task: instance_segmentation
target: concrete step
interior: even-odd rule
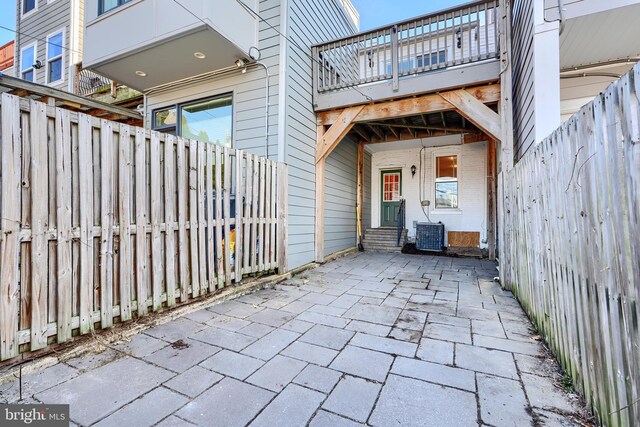
[[[365,252],[379,252],[396,253],[400,253],[402,249],[402,247],[396,247],[392,246],[386,247],[381,246],[379,247],[373,247],[365,245],[364,244],[364,248]]]

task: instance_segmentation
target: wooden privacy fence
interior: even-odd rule
[[[2,94],[0,106],[0,219],[0,360],[16,357],[20,351],[40,350],[53,342],[66,342],[73,336],[122,322],[220,290],[248,274],[286,269],[287,166],[245,152],[137,128]]]
[[[505,186],[506,219],[512,238],[505,243],[506,252],[503,256],[506,282],[514,291],[557,355],[561,363],[594,409],[602,424],[613,426],[637,425],[640,415],[640,190],[640,64],[582,109],[522,159],[507,178]]]

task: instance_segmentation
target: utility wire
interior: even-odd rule
[[[280,36],[291,43],[295,47],[308,57],[314,62],[318,63],[322,68],[323,64],[319,60],[313,57],[308,51],[308,50],[299,45],[298,43],[282,33],[276,28],[263,18],[256,12],[249,7],[240,0],[236,0],[237,3],[241,5],[244,9],[264,23],[274,31]],[[374,99],[362,92],[355,86],[351,88],[353,89],[369,101],[373,101]]]
[[[49,41],[45,38],[33,36],[33,35],[21,32],[10,28],[0,25],[0,28],[12,32],[21,36],[28,37],[35,40],[44,42],[53,46],[59,47],[70,52],[76,53],[80,55],[82,54],[82,53],[74,49],[69,48],[63,45],[59,45],[55,43],[53,43]]]

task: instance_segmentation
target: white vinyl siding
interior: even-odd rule
[[[534,4],[529,0],[517,0],[513,3],[512,14],[512,69],[513,91],[513,116],[514,138],[514,156],[517,161],[533,144],[535,140],[534,84],[534,56],[533,47],[534,25]]]
[[[356,31],[355,27],[338,0],[289,0],[288,21],[288,35],[292,42],[287,44],[287,68],[286,121],[285,140],[287,144],[285,160],[289,165],[289,246],[288,255],[289,267],[293,268],[314,261],[315,217],[315,169],[316,117],[312,102],[312,72],[311,45],[333,39],[350,35]],[[325,248],[325,255],[355,245],[355,198],[344,203],[351,203],[353,214],[346,214],[343,207],[339,206],[333,198],[328,198],[325,205],[325,224],[344,222],[351,224],[341,226],[353,230],[341,243],[328,242],[329,246]],[[336,168],[340,167],[345,174],[353,175],[357,165],[357,157],[355,149],[352,163],[333,164]]]

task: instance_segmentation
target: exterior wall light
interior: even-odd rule
[[[411,171],[412,177],[415,176],[416,170],[417,170],[415,165],[412,165],[411,167]]]

